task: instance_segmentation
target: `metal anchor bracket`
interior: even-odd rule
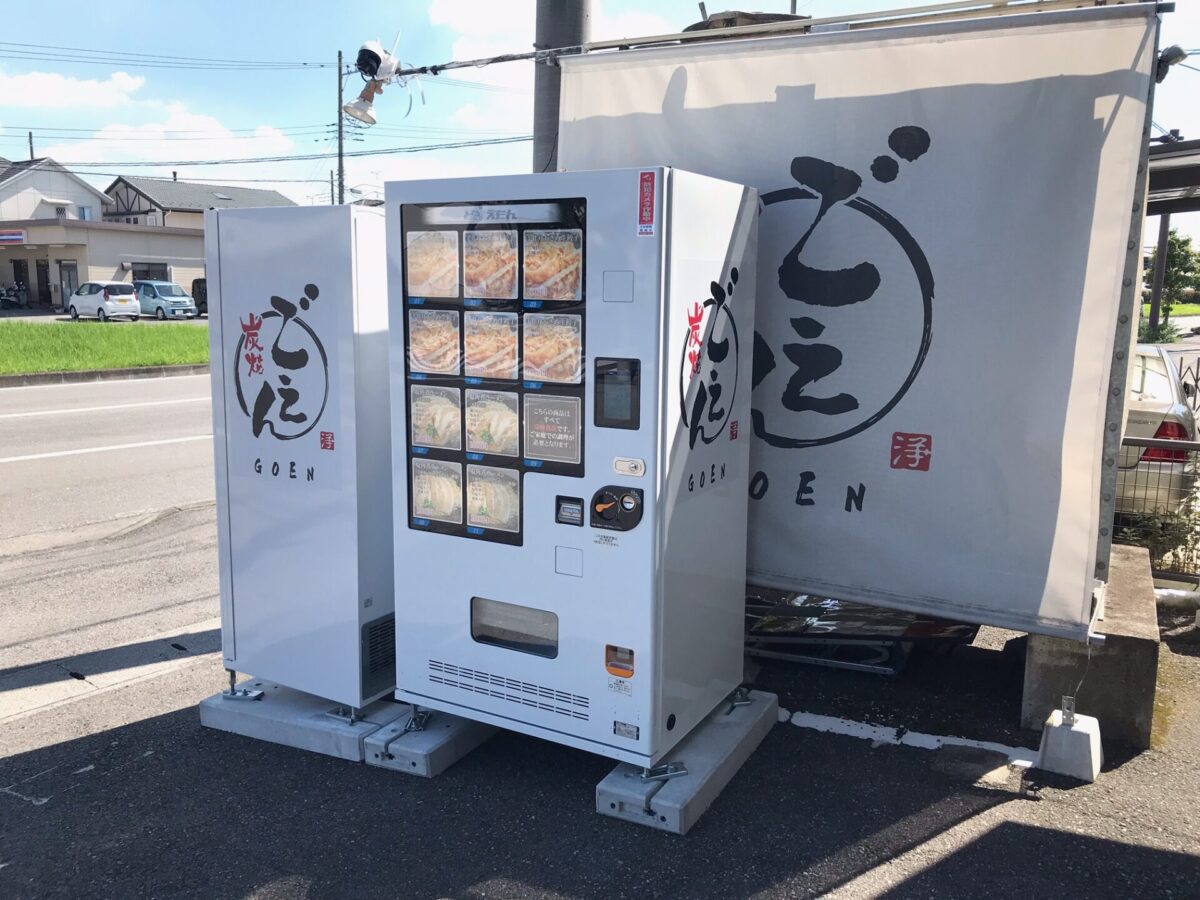
[[[1062,720],[1064,725],[1072,726],[1076,723],[1075,696],[1064,695],[1062,698]]]
[[[681,761],[660,764],[655,766],[643,768],[640,772],[627,772],[628,777],[637,777],[642,783],[653,782],[663,782],[676,777],[687,775],[688,771],[685,764]]]
[[[223,699],[231,700],[250,701],[257,701],[262,699],[264,695],[264,691],[247,688],[238,689],[236,685],[236,672],[233,670],[227,670],[229,675],[229,690],[221,693]]]
[[[429,710],[423,710],[414,706],[411,713],[402,730],[387,741],[383,748],[383,754],[386,759],[395,759],[395,755],[391,751],[392,744],[401,739],[407,734],[420,732],[424,731],[433,716],[433,712]]]
[[[346,722],[350,725],[354,725],[363,719],[362,710],[358,708],[347,706],[338,706],[326,711],[325,715],[331,718]]]
[[[424,731],[433,715],[431,710],[423,710],[414,706],[413,711],[405,725],[402,733],[417,732]]]
[[[726,712],[726,716],[730,714],[738,707],[751,705],[754,701],[750,694],[750,689],[744,686],[740,686],[728,697],[729,708]]]

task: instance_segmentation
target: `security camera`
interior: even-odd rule
[[[378,40],[372,40],[363,44],[358,51],[355,66],[357,70],[364,78],[372,80],[386,81],[393,77],[399,66],[398,60],[390,53],[384,49]]]

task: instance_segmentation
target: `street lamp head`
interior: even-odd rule
[[[1156,70],[1156,82],[1161,83],[1166,77],[1170,67],[1179,63],[1188,58],[1189,53],[1178,45],[1173,45],[1162,50],[1159,55]]]
[[[375,116],[372,102],[359,97],[343,106],[343,111],[346,115],[351,117],[368,125],[372,125],[376,124],[377,120]]]

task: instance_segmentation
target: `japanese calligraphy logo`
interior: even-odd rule
[[[738,362],[740,348],[736,323],[729,307],[739,278],[738,270],[734,266],[725,285],[715,282],[710,285],[711,296],[702,302],[695,301],[687,314],[688,322],[680,364],[680,397],[682,422],[688,427],[689,449],[694,449],[698,440],[709,445],[724,433],[736,393]]]
[[[270,297],[270,310],[240,320],[241,330],[234,356],[234,381],[240,408],[251,420],[253,436],[259,437],[265,429],[277,440],[293,440],[307,434],[315,427],[324,411],[329,391],[328,362],[325,349],[315,332],[300,315],[301,310],[307,312],[320,295],[317,285],[307,284],[298,304],[277,296]]]
[[[927,259],[914,238],[894,216],[859,194],[864,181],[858,173],[820,158],[801,156],[791,160],[791,176],[800,185],[763,194],[762,233],[783,246],[760,245],[760,252],[784,252],[777,274],[782,298],[768,306],[779,317],[766,329],[761,324],[754,337],[754,433],[775,448],[799,448],[831,444],[865,431],[889,413],[914,383],[929,350],[932,330],[933,277]],[[894,156],[912,164],[930,148],[930,136],[918,126],[903,126],[892,130],[887,142]],[[880,154],[871,164],[871,174],[880,184],[894,181],[901,170],[896,157]],[[791,366],[780,365],[777,349]]]

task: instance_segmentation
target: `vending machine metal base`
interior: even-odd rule
[[[394,513],[396,554],[398,699],[646,766],[655,765],[741,683],[757,203],[753,189],[672,169],[650,168],[387,184]]]

